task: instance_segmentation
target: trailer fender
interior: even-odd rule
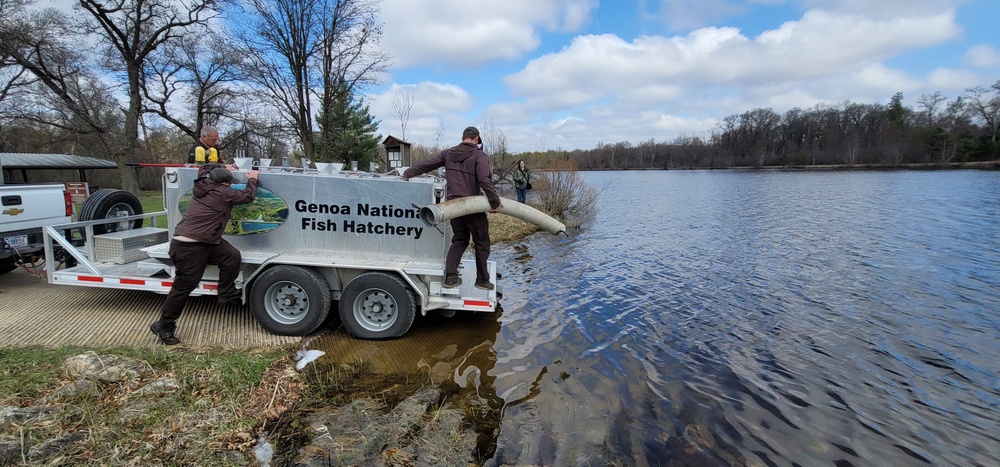
[[[421,218],[426,225],[430,226],[462,216],[475,213],[489,212],[492,208],[486,195],[479,195],[459,198],[423,207],[420,211]],[[565,225],[552,217],[528,205],[516,201],[500,197],[502,205],[498,213],[518,218],[535,225],[553,234],[565,233]]]

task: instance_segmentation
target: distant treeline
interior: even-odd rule
[[[635,144],[628,141],[608,144],[600,143],[596,148],[588,150],[535,152],[520,155],[541,168],[556,160],[571,161],[581,170],[759,167],[827,165],[876,165],[892,167],[908,164],[944,164],[956,162],[990,161],[1000,159],[1000,145],[997,140],[1000,117],[1000,80],[991,86],[970,88],[961,97],[949,102],[939,93],[920,96],[916,109],[904,106],[902,93],[895,93],[888,105],[845,102],[839,105],[818,105],[809,109],[794,108],[781,115],[770,108],[758,108],[724,118],[710,135],[704,137],[682,136],[668,142],[659,142],[652,139]]]

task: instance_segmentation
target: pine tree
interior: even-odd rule
[[[359,169],[366,170],[371,162],[376,160],[380,138],[376,133],[379,122],[371,115],[369,106],[361,99],[356,100],[351,92],[342,89],[331,100],[329,109],[324,108],[317,117],[321,133],[316,137],[317,144],[316,157],[319,162],[341,162],[348,166],[351,161],[357,161]]]

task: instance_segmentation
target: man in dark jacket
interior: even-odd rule
[[[479,131],[474,127],[469,127],[464,130],[462,143],[443,151],[436,156],[419,162],[405,171],[401,179],[405,180],[441,167],[445,167],[445,177],[447,181],[447,200],[471,196],[477,196],[484,192],[488,199],[493,212],[497,212],[501,207],[501,202],[493,184],[489,156],[481,149],[482,141]],[[446,255],[446,274],[444,287],[449,288],[457,287],[462,283],[458,270],[462,255],[469,245],[470,233],[474,244],[477,273],[475,285],[479,289],[494,290],[494,284],[490,281],[487,264],[490,251],[489,224],[486,213],[475,213],[450,220],[453,231],[452,243]]]
[[[200,168],[193,189],[193,198],[186,210],[181,221],[176,225],[168,253],[176,269],[172,286],[162,307],[160,319],[150,325],[150,329],[164,344],[173,345],[181,342],[174,334],[177,320],[190,293],[198,286],[207,265],[219,266],[218,303],[240,302],[240,293],[234,285],[241,268],[241,253],[222,237],[234,206],[253,202],[256,195],[258,172],[248,171],[246,187],[242,190],[236,190],[230,187],[234,177],[223,164],[209,163]]]

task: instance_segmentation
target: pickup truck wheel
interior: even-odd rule
[[[79,216],[81,221],[104,219],[110,219],[135,215],[144,213],[141,204],[137,197],[131,193],[126,191],[113,189],[102,189],[96,191],[88,197],[81,207]],[[132,229],[142,228],[143,219],[136,220],[107,224],[94,225],[93,229],[95,235]]]
[[[331,295],[329,287],[324,278],[315,270],[296,266],[278,265],[265,271],[253,282],[250,302],[251,312],[264,329],[274,334],[280,335],[303,336],[317,329],[327,318],[331,304]]]
[[[14,270],[19,266],[13,261],[5,262],[0,263],[0,274],[5,274]]]
[[[370,272],[358,276],[344,288],[339,305],[339,312],[342,324],[355,337],[366,339],[386,339],[400,337],[410,329],[416,314],[413,296],[410,290],[402,280],[395,275],[379,272]]]

